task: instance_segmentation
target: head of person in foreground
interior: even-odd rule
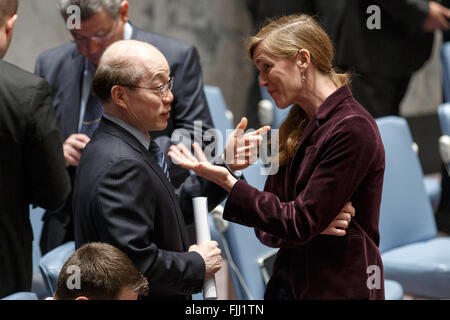
[[[74,252],[64,265],[59,275],[56,292],[54,298],[56,300],[135,300],[141,295],[145,295],[148,291],[148,281],[137,269],[133,262],[129,259],[125,253],[113,246],[105,243],[100,243],[92,242],[84,245]]]

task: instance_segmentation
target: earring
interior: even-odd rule
[[[306,75],[305,74],[301,74],[301,80],[304,81],[306,80]]]

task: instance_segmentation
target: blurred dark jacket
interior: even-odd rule
[[[29,216],[29,204],[34,205],[53,211],[63,206],[70,192],[70,180],[66,169],[58,127],[50,93],[50,88],[46,81],[20,69],[0,59],[0,217],[0,298],[19,291],[30,291],[32,278],[32,246],[33,234]]]

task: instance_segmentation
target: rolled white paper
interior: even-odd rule
[[[208,218],[207,197],[198,197],[193,199],[193,204],[194,216],[196,232],[197,243],[200,244],[207,242],[211,240],[211,236],[208,222]],[[213,274],[212,276],[206,277],[203,288],[203,296],[205,300],[217,300],[217,292],[215,280],[215,276]]]

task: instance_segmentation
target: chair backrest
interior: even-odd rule
[[[205,86],[204,89],[205,94],[209,107],[209,111],[210,111],[215,128],[219,130],[223,134],[224,142],[225,143],[227,129],[234,129],[232,121],[229,116],[230,113],[228,109],[224,98],[220,88],[215,86]]]
[[[273,120],[271,125],[272,129],[276,129],[280,128],[281,124],[285,121],[289,113],[292,106],[290,106],[284,109],[281,109],[277,107],[274,101],[270,95],[265,87],[260,87],[260,91],[262,99],[265,99],[271,101],[273,105]]]
[[[53,296],[56,290],[59,274],[64,264],[68,259],[75,251],[75,243],[72,241],[64,244],[54,249],[43,256],[40,261],[39,266],[43,278],[48,290]]]
[[[232,273],[233,277],[233,281],[238,299],[245,300],[252,298],[255,299],[263,299],[266,286],[261,269],[257,260],[277,251],[278,250],[263,245],[256,237],[253,229],[230,222],[227,230],[225,234],[231,254],[235,263],[243,278],[244,284],[237,278],[236,274]],[[263,189],[267,177],[261,174],[260,169],[264,170],[261,163],[259,161],[243,171],[248,183],[260,190]],[[246,285],[252,297],[249,297],[243,286]]]
[[[430,201],[425,191],[423,171],[417,155],[412,148],[413,140],[406,120],[400,117],[391,116],[376,119],[380,131],[386,154],[386,167],[385,171],[381,205],[380,228],[380,251],[383,252],[401,246],[420,241],[424,241],[435,237],[437,233],[436,225]]]
[[[450,103],[444,103],[439,106],[437,111],[441,129],[441,136],[450,136]],[[449,153],[448,146],[446,146],[445,141],[445,137],[443,141],[439,140],[440,146],[440,153],[441,159],[446,166],[446,168],[450,173],[450,162],[448,162]],[[440,144],[443,143],[443,145]]]
[[[441,130],[442,135],[446,135],[450,136],[450,103],[444,103],[439,106],[437,112],[438,110],[438,114]]]
[[[265,285],[261,271],[257,259],[277,250],[262,245],[256,237],[253,229],[230,222],[227,230],[224,234],[228,244],[232,258],[250,292],[251,296],[255,299],[262,299],[265,291]],[[227,130],[234,129],[232,121],[227,115],[228,109],[220,88],[212,86],[205,86],[205,93],[212,117],[215,126],[222,134],[225,142],[227,135]],[[244,175],[249,183],[262,191],[267,176],[261,174],[260,169],[263,167],[259,161],[255,165],[251,166],[243,171]],[[232,269],[232,277],[238,299],[249,299],[249,298],[237,274]]]
[[[444,94],[444,99],[446,102],[450,101],[450,42],[444,42],[441,47],[440,56],[441,54],[442,75]]]
[[[39,300],[37,295],[35,293],[31,292],[18,292],[5,297],[1,299],[0,300]]]

